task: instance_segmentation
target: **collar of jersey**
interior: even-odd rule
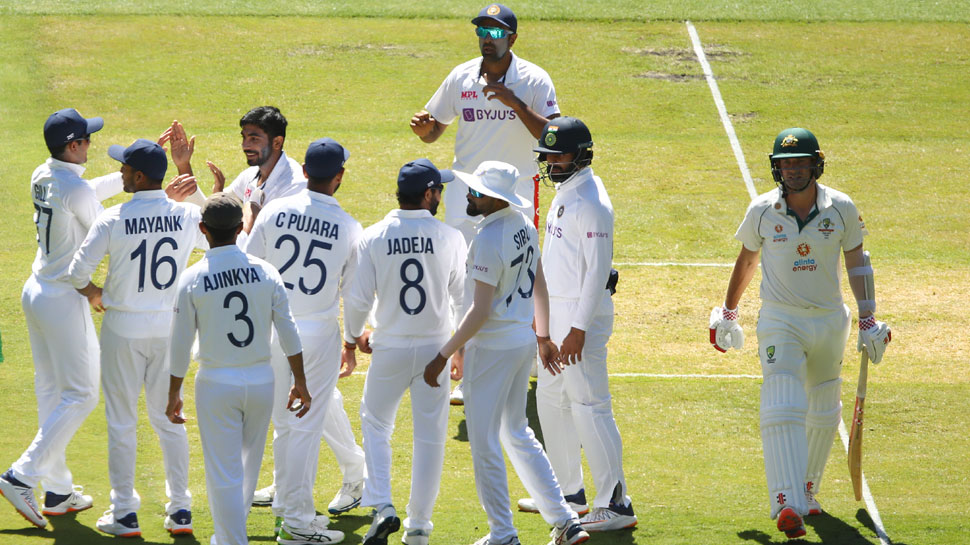
[[[86,169],[83,165],[59,160],[52,157],[47,158],[47,164],[52,168],[59,168],[68,170],[80,177],[82,176]]]
[[[333,196],[314,191],[311,191],[307,189],[307,193],[312,200],[320,201],[320,202],[332,205],[338,205],[337,200]]]
[[[490,214],[479,221],[478,225],[480,229],[485,226],[509,215],[515,211],[511,204],[509,206],[500,210]]]
[[[388,212],[388,217],[414,218],[418,218],[433,217],[428,209],[424,209],[412,210],[396,209]]]
[[[207,258],[208,257],[217,257],[225,254],[236,253],[243,253],[242,252],[238,245],[234,244],[231,245],[221,246],[207,250],[205,254]]]
[[[290,170],[289,161],[285,151],[281,151],[281,155],[273,169],[262,186],[264,190],[275,180],[282,177],[283,173]],[[259,171],[259,167],[254,165],[255,172],[254,180],[258,185]]]
[[[819,213],[834,205],[827,187],[816,182],[817,187],[816,206]],[[781,215],[788,215],[788,209],[787,204],[781,194],[781,190],[777,188],[775,190],[776,201],[774,202],[781,205],[774,210]]]
[[[510,50],[509,52],[512,57],[511,62],[501,81],[507,86],[512,83],[518,81],[519,77],[517,67],[519,58]],[[481,70],[482,63],[480,58],[477,64],[478,77],[482,78],[482,68]]]
[[[167,198],[166,192],[162,189],[155,190],[143,190],[135,192],[132,196],[132,200],[139,199],[160,199]]]
[[[582,185],[593,178],[593,172],[591,167],[586,167],[575,173],[568,179],[565,182],[554,185],[557,193],[567,193],[575,190]]]

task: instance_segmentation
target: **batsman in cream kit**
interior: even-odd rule
[[[803,517],[822,513],[816,497],[841,416],[842,353],[849,334],[850,314],[841,297],[839,263],[842,252],[850,286],[857,301],[859,319],[858,350],[866,350],[873,363],[879,363],[892,336],[887,324],[875,320],[876,303],[866,295],[866,284],[872,285],[873,272],[863,254],[863,237],[868,233],[853,201],[845,194],[816,182],[825,169],[824,156],[814,135],[801,127],[780,131],[769,156],[772,174],[778,188],[753,199],[735,236],[742,244],[722,307],[714,307],[710,317],[710,341],[718,351],[743,347],[744,334],[739,324],[739,300],[761,262],[762,276],[760,291],[762,305],[757,324],[758,348],[762,371],[760,424],[771,517],[789,539],[806,535]]]

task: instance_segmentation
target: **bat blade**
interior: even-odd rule
[[[849,437],[848,452],[848,467],[853,487],[855,498],[859,502],[862,498],[862,452],[864,408],[866,389],[868,358],[868,352],[863,349],[860,370],[860,382],[858,387],[856,400]]]

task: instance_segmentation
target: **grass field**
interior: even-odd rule
[[[964,179],[970,170],[970,52],[970,7],[962,1],[761,2],[559,2],[522,6],[517,53],[547,69],[555,83],[563,112],[586,120],[596,140],[595,171],[605,180],[617,212],[615,259],[622,271],[610,372],[647,374],[613,378],[614,408],[624,440],[625,468],[640,522],[636,531],[596,536],[589,543],[709,544],[778,543],[784,540],[768,518],[758,425],[758,379],[718,377],[758,374],[754,328],[759,300],[754,282],[742,302],[742,322],[750,339],[741,353],[718,354],[706,343],[708,310],[722,299],[730,268],[688,266],[697,263],[730,265],[739,250],[733,236],[749,198],[682,19],[694,20],[759,192],[772,188],[765,154],[780,129],[803,124],[816,133],[828,158],[824,182],[852,195],[866,220],[876,273],[880,317],[892,325],[895,337],[882,365],[870,371],[863,467],[891,543],[910,545],[961,544],[970,528],[970,437],[970,350],[962,318],[970,293],[970,190]],[[107,121],[92,143],[87,174],[94,177],[117,169],[106,147],[157,135],[176,117],[197,137],[195,169],[211,158],[231,176],[243,168],[237,121],[252,106],[274,103],[290,120],[286,149],[295,158],[317,137],[332,136],[353,152],[339,200],[366,226],[391,210],[397,168],[412,158],[427,156],[440,165],[451,162],[453,131],[431,147],[416,140],[406,125],[452,67],[478,53],[468,18],[482,6],[465,0],[436,3],[207,1],[0,2],[0,217],[8,220],[0,253],[0,320],[5,360],[0,366],[0,403],[4,412],[0,465],[10,464],[26,448],[37,429],[30,352],[19,296],[36,248],[27,185],[31,171],[47,157],[40,128],[51,111],[71,106]],[[73,545],[108,541],[93,525],[109,502],[104,414],[100,405],[80,430],[67,453],[75,477],[97,501],[93,510],[53,520],[53,530],[37,531],[0,502],[0,543]],[[446,464],[432,544],[469,544],[488,531],[472,487],[472,469],[460,409],[452,409]],[[835,445],[820,498],[827,514],[811,521],[806,543],[879,544],[863,504],[854,501],[841,446]],[[172,543],[163,529],[164,482],[156,440],[145,418],[139,430],[139,490],[144,543]],[[196,425],[190,422],[196,542],[207,543],[211,530]],[[409,482],[410,408],[404,401],[395,435],[395,503],[403,512]],[[844,419],[850,418],[858,367],[854,332],[845,354]],[[322,452],[317,504],[324,507],[340,483],[331,454]],[[334,520],[333,527],[349,533],[347,543],[360,543],[370,519],[362,508]],[[546,543],[547,526],[536,516],[516,515],[523,544]],[[354,428],[364,375],[354,375],[340,383]],[[271,541],[269,509],[253,509],[249,532],[254,543]],[[511,478],[512,498],[525,494],[519,481]]]

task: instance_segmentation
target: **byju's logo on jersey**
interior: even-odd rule
[[[835,223],[831,219],[827,218],[823,218],[823,219],[819,221],[817,225],[819,233],[823,235],[825,239],[828,239],[830,235],[834,232]]]
[[[501,121],[508,120],[514,120],[517,118],[516,113],[512,110],[495,110],[471,108],[464,108],[462,111],[462,119],[466,122],[473,122],[483,120],[497,120]]]

